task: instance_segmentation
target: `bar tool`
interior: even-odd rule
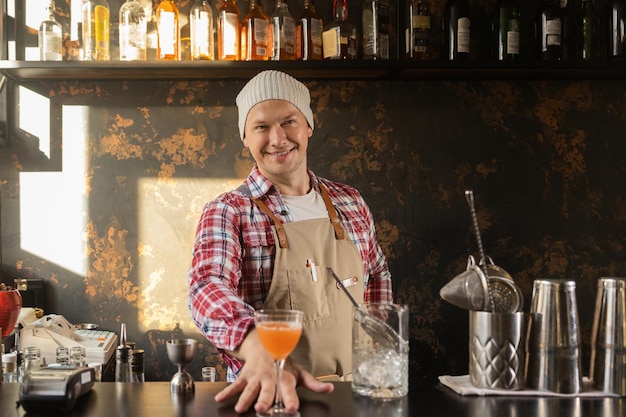
[[[171,393],[182,394],[189,394],[194,393],[195,389],[194,378],[186,371],[186,367],[192,360],[195,353],[197,342],[195,339],[187,338],[171,339],[166,342],[167,354],[171,362],[178,366],[178,370],[171,379],[170,389]]]
[[[476,213],[475,208],[474,199],[474,195],[472,190],[466,190],[465,193],[466,199],[468,203],[478,247],[480,256],[480,266],[486,278],[490,276],[487,269],[487,264],[483,246],[480,232]],[[490,286],[487,279],[487,286],[488,300],[490,308],[489,311],[494,311],[495,309]]]
[[[580,350],[580,329],[575,291],[576,285],[575,281],[564,279],[538,279],[534,281],[526,340],[526,348],[525,379],[527,388],[560,393],[579,393],[582,388],[582,380]]]
[[[589,375],[595,389],[600,391],[619,395],[623,397],[626,396],[626,330],[624,324],[626,320],[626,278],[604,277],[598,280],[591,343],[590,371]]]
[[[406,348],[407,343],[401,335],[400,335],[385,322],[367,313],[362,309],[337,275],[331,267],[327,267],[327,269],[336,281],[339,286],[348,297],[355,308],[354,311],[354,317],[355,321],[359,322],[363,329],[375,339],[388,344],[392,348],[397,351],[399,347]]]
[[[477,311],[490,311],[489,292],[490,287],[493,304],[493,313],[512,313],[521,311],[523,307],[523,295],[520,288],[516,285],[508,273],[501,268],[495,269],[493,264],[488,270],[492,274],[487,278],[482,269],[475,264],[474,256],[468,256],[467,269],[453,279],[440,290],[440,295],[442,299],[460,308]],[[489,258],[490,264],[494,262]]]

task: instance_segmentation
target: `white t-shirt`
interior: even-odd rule
[[[293,220],[294,221],[299,221],[320,218],[327,218],[328,216],[327,210],[321,195],[312,188],[307,194],[299,196],[291,196],[283,195],[282,197]]]

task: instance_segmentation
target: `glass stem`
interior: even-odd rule
[[[281,388],[280,389],[281,383],[281,377],[285,362],[285,359],[279,359],[274,361],[275,368],[276,374],[276,386],[274,408],[280,409],[284,409],[284,405],[282,401]]]

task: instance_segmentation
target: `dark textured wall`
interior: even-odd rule
[[[582,327],[584,364],[586,370],[596,281],[600,276],[626,276],[624,256],[626,213],[623,157],[626,153],[626,83],[622,81],[409,81],[305,81],[311,90],[316,127],[310,146],[309,164],[318,174],[359,187],[374,212],[380,242],[390,263],[397,300],[410,305],[411,381],[432,380],[441,373],[467,373],[467,313],[439,299],[439,289],[464,269],[468,254],[478,254],[464,192],[473,189],[485,250],[498,264],[508,270],[523,290],[527,312],[533,279],[544,277],[575,279]],[[186,305],[186,277],[194,228],[203,203],[220,191],[236,187],[252,164],[237,135],[234,98],[244,81],[204,82],[71,82],[29,83],[25,86],[50,99],[52,149],[50,161],[38,151],[38,137],[17,127],[0,153],[2,276],[9,283],[16,277],[42,277],[47,282],[47,312],[63,314],[72,322],[93,322],[117,332],[122,321],[129,326],[129,338],[147,351],[147,378],[167,380],[175,370],[165,356],[164,340],[183,334],[203,340],[190,321]],[[35,233],[44,241],[63,246],[82,238],[84,274],[24,246],[23,232],[29,226],[21,200],[27,193],[38,217],[63,211],[64,200],[35,195],[22,184],[26,174],[39,176],[32,183],[57,182],[59,196],[70,188],[84,194],[87,209],[75,219],[86,224],[82,236],[57,233],[74,219],[48,218]],[[198,378],[201,363],[219,363],[213,347],[204,341],[192,367]],[[84,171],[71,168],[73,161],[63,154],[86,143]],[[76,120],[71,110],[83,108],[87,120]],[[37,117],[37,109],[28,109],[27,117]]]

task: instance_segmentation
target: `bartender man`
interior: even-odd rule
[[[254,311],[258,309],[297,309],[305,312],[302,337],[296,349],[286,362],[281,383],[282,399],[287,410],[294,411],[300,406],[295,386],[300,385],[318,393],[332,392],[333,385],[325,381],[348,378],[351,371],[351,347],[352,305],[327,268],[332,269],[358,302],[392,303],[391,274],[376,237],[373,215],[359,192],[352,187],[316,176],[307,165],[307,149],[314,127],[309,91],[304,84],[284,72],[268,70],[259,73],[246,84],[236,98],[239,115],[239,130],[243,144],[250,152],[256,163],[242,185],[219,196],[204,206],[197,228],[188,280],[189,284],[188,301],[192,319],[204,335],[218,350],[228,366],[229,385],[216,395],[215,400],[220,402],[239,394],[234,410],[242,414],[254,404],[256,412],[264,412],[273,405],[275,391],[275,373],[273,360],[261,345],[254,327]]]

